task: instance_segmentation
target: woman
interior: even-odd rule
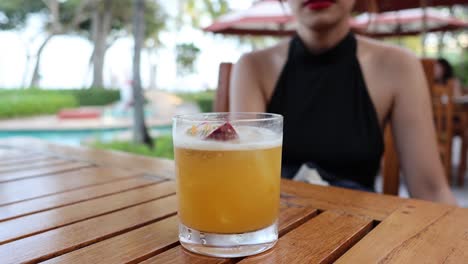
[[[438,58],[436,63],[434,65],[434,73],[435,81],[440,84],[446,84],[450,81],[453,81],[453,95],[456,96],[462,96],[463,94],[460,81],[455,77],[454,73],[453,68],[447,60],[443,58]]]
[[[354,0],[289,0],[288,2],[297,21],[297,35],[289,40],[267,49],[245,54],[234,67],[231,82],[230,111],[272,112],[282,114],[285,118],[283,144],[283,177],[290,177],[305,163],[317,169],[322,177],[333,185],[344,186],[360,189],[372,189],[383,151],[382,129],[388,121],[392,123],[402,167],[412,197],[454,204],[455,200],[445,180],[443,169],[437,150],[435,132],[431,119],[431,110],[427,86],[419,60],[407,51],[362,37],[357,37],[350,33],[349,20]]]

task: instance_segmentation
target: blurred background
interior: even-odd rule
[[[0,2],[0,138],[19,136],[35,137],[62,144],[80,145],[119,150],[160,157],[172,158],[171,119],[174,114],[211,111],[217,85],[220,62],[234,62],[245,52],[269,46],[294,33],[294,22],[287,5],[274,0],[181,0],[175,1],[145,0],[142,19],[136,19],[135,0],[10,0]],[[350,22],[354,31],[408,48],[421,57],[444,57],[452,64],[463,88],[468,86],[468,37],[467,30],[468,8],[462,1],[444,1],[448,3],[408,10],[398,10],[407,6],[398,4],[416,1],[385,1],[397,4],[391,6],[367,4],[374,1],[358,1],[355,16]],[[134,136],[146,132],[156,143],[156,147],[146,146],[144,136]],[[138,98],[139,89],[143,90],[142,104]]]

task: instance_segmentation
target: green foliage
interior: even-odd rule
[[[78,104],[75,98],[70,94],[65,94],[54,91],[44,91],[36,89],[30,89],[26,90],[6,90],[0,91],[0,118],[7,118],[25,116],[30,116],[44,114],[53,114],[64,108],[76,107]]]
[[[202,112],[212,112],[213,110],[213,104],[215,95],[215,91],[202,91],[204,92],[188,93],[178,93],[177,96],[181,97],[184,101],[195,102],[200,108]]]
[[[177,44],[176,49],[177,55],[176,59],[177,65],[177,70],[179,74],[184,75],[191,73],[194,71],[194,64],[200,51],[200,49],[192,43],[184,43],[182,44]]]
[[[120,100],[120,90],[111,90],[96,88],[92,88],[90,89],[84,89],[70,90],[70,92],[75,98],[80,106],[96,106],[107,105]]]
[[[454,65],[454,68],[456,77],[458,77],[462,83],[462,86],[467,87],[468,87],[468,51],[465,50],[462,55],[462,58],[459,64]]]
[[[4,30],[15,29],[24,26],[28,15],[32,13],[36,13],[44,11],[47,9],[43,1],[33,0],[4,0],[0,2],[0,13],[4,16],[5,20],[0,20],[0,29]]]
[[[144,20],[145,24],[145,39],[153,39],[156,44],[160,44],[159,33],[165,29],[168,16],[167,14],[161,6],[158,1],[146,1]]]
[[[215,19],[222,15],[227,13],[230,9],[229,8],[228,0],[220,0],[216,1],[208,0],[203,0],[205,6],[210,16],[210,17]]]
[[[158,1],[151,1],[147,0],[145,3],[145,13],[144,17],[145,25],[145,39],[154,38],[159,42],[158,35],[165,27],[165,22],[167,19],[167,14]],[[112,32],[115,36],[119,33],[127,31],[128,34],[131,29],[130,25],[132,22],[133,9],[132,0],[110,1],[112,14],[111,27]],[[92,14],[87,14],[88,19],[84,21],[80,24],[80,29],[86,33],[91,30],[91,20]],[[104,9],[105,5],[104,1],[98,1],[95,6],[87,8],[86,12],[90,13]],[[82,0],[69,0],[65,2],[70,2],[82,1]],[[69,7],[73,5],[73,3],[69,3]]]
[[[182,0],[181,3],[183,4],[182,9],[179,13],[177,19],[179,24],[189,23],[195,28],[201,28],[200,22],[207,18],[214,20],[220,16],[230,11],[229,4],[229,0],[202,0],[204,1],[196,0]]]
[[[81,106],[96,106],[107,105],[120,99],[120,94],[118,90],[107,90],[94,88],[90,89],[60,90],[43,90],[35,88],[30,89],[4,90],[0,90],[0,118],[6,118],[30,116],[45,114],[55,114],[63,108],[71,108]]]
[[[38,0],[5,0],[0,2],[0,13],[5,17],[4,21],[0,19],[0,29],[13,29],[23,27],[26,21],[28,15],[35,13],[43,13],[47,15],[51,12],[44,3],[44,1]],[[91,29],[91,18],[93,12],[106,8],[104,1],[91,1],[82,7],[79,5],[83,4],[83,0],[68,0],[64,1],[59,1],[59,19],[61,24],[65,27],[69,27],[79,11],[81,19],[78,28],[68,28],[72,31],[80,30],[84,35],[88,36]],[[167,19],[167,15],[161,6],[158,1],[153,1],[147,0],[145,8],[145,38],[157,38],[159,32],[163,30]],[[111,27],[114,32],[127,31],[132,20],[132,0],[121,0],[117,1],[110,1],[112,16]],[[51,21],[47,21],[46,29],[50,26]]]
[[[156,148],[152,149],[145,145],[138,145],[128,141],[116,141],[108,143],[98,142],[94,143],[92,146],[99,149],[116,150],[136,154],[153,157],[158,157],[163,158],[174,159],[174,152],[172,140],[172,137],[168,135],[169,136],[161,136],[155,139],[156,143]]]

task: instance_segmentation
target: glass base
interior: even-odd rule
[[[179,240],[182,246],[188,250],[196,253],[209,256],[231,258],[248,256],[260,253],[272,248],[275,244],[278,238],[277,221],[274,224],[263,229],[247,233],[233,234],[221,234],[201,232],[188,227],[180,223],[179,226]]]

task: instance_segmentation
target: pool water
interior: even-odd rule
[[[124,133],[131,133],[130,128],[118,128],[114,129],[109,129],[77,130],[49,130],[27,131],[0,131],[0,139],[4,139],[10,137],[33,137],[49,141],[55,143],[73,146],[78,146],[82,143],[89,140],[96,140],[102,142],[109,142],[118,139],[118,136]],[[171,125],[166,126],[159,126],[150,128],[150,134],[167,135],[171,133]]]

